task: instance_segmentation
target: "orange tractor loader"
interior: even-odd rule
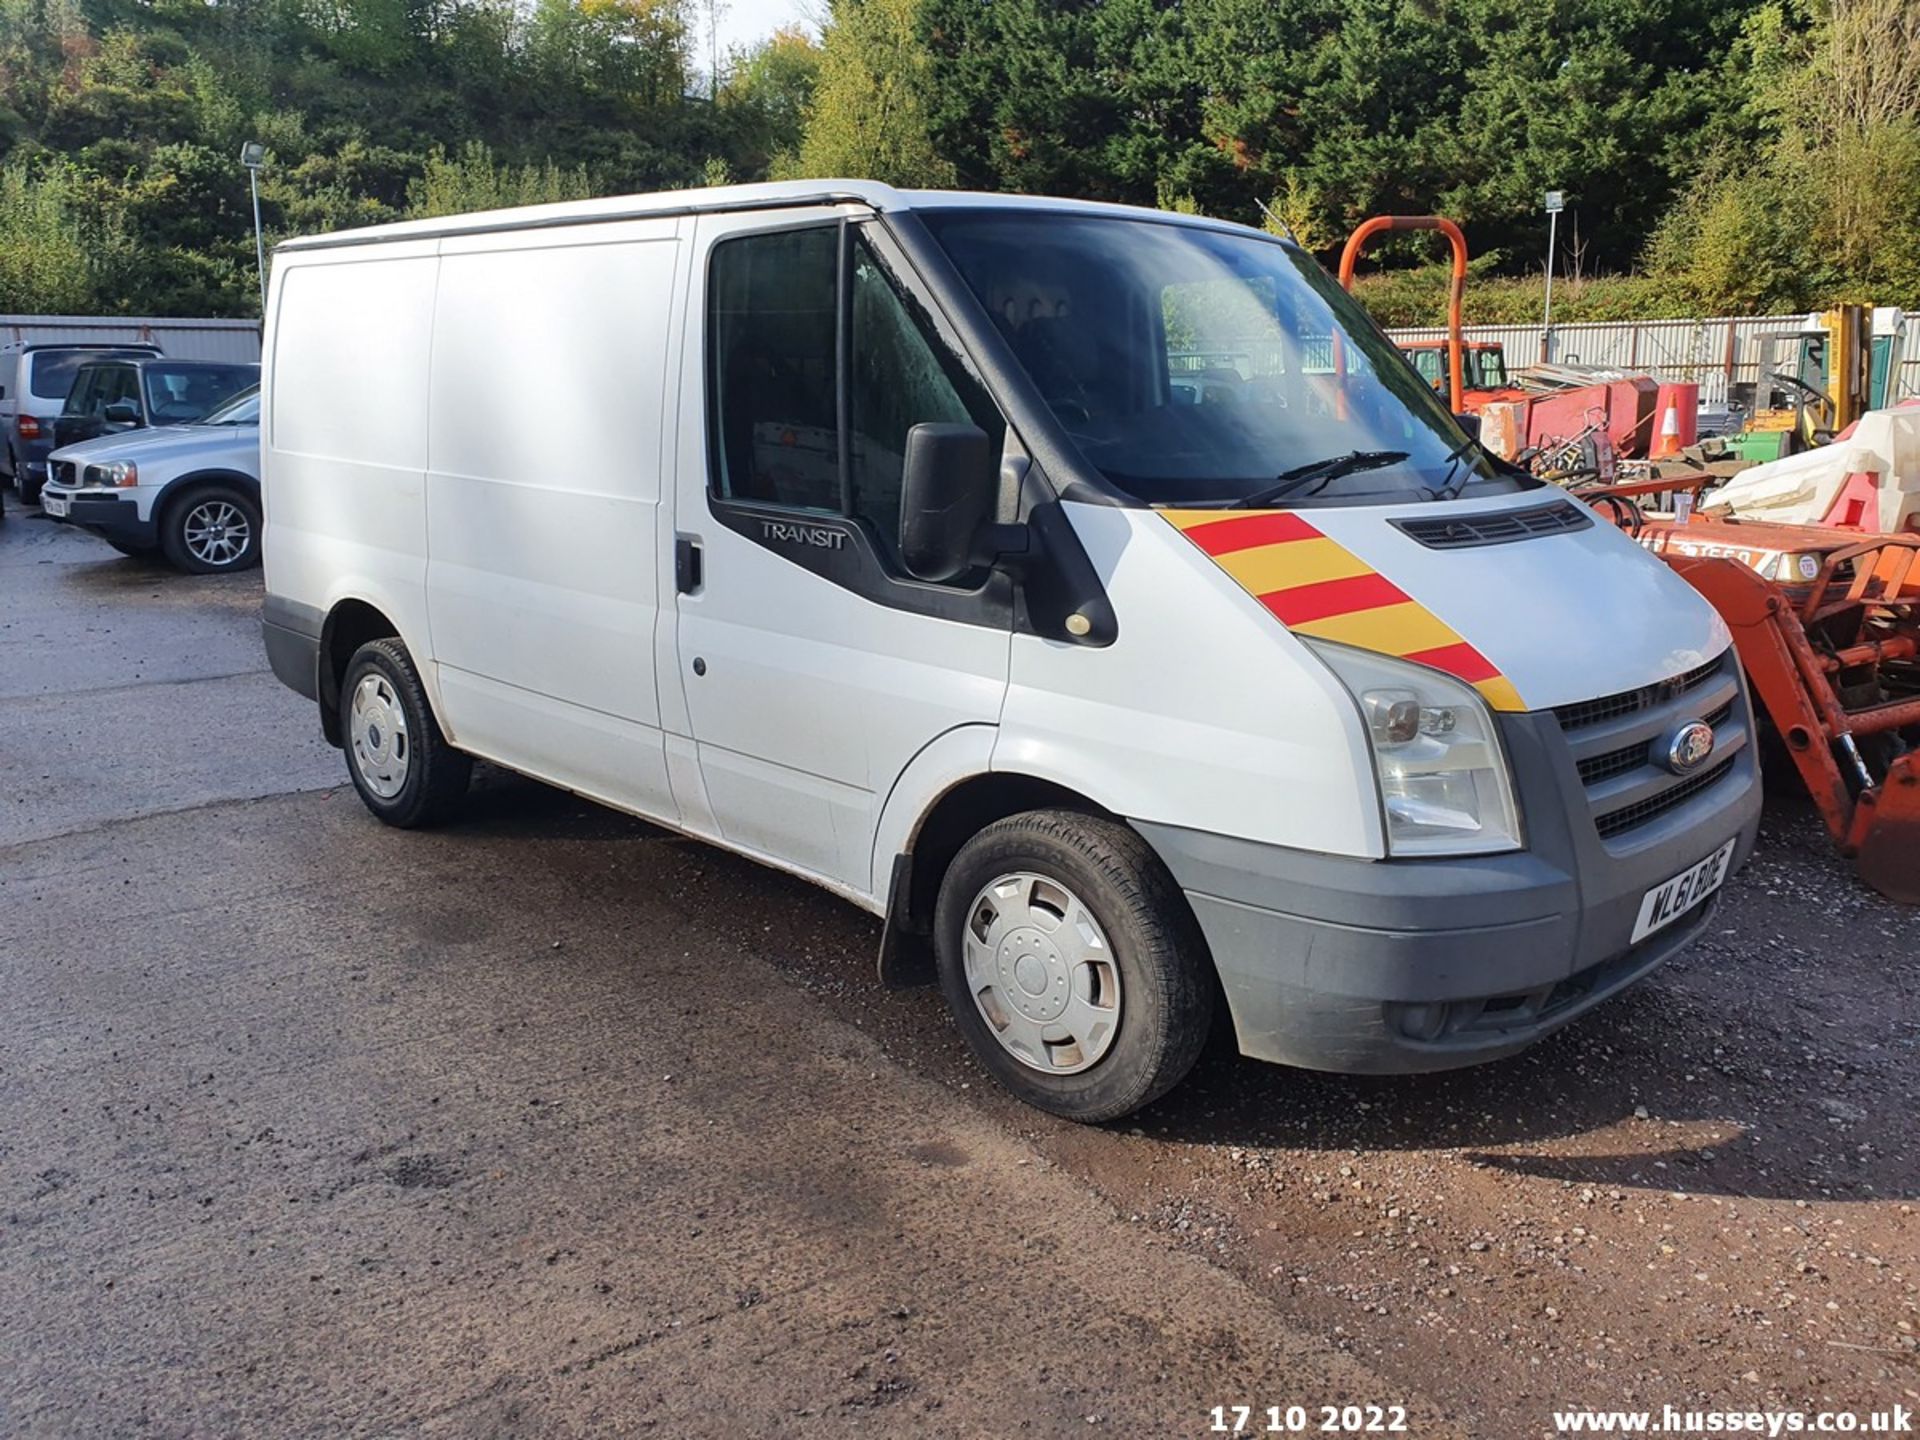
[[[1463,300],[1468,271],[1468,251],[1464,234],[1454,221],[1438,216],[1374,216],[1362,222],[1347,239],[1339,263],[1339,284],[1351,293],[1357,260],[1375,234],[1420,230],[1440,232],[1448,241],[1451,257],[1447,326],[1447,396],[1450,407],[1457,415],[1465,409],[1467,401],[1463,331]]]
[[[1584,490],[1579,493],[1665,560],[1714,606],[1729,626],[1755,697],[1777,733],[1836,844],[1872,888],[1901,903],[1920,904],[1920,752],[1908,744],[1920,740],[1920,535],[1861,536],[1824,527],[1644,514],[1637,497],[1712,483],[1713,476]]]
[[[1920,697],[1920,535],[1868,536],[1820,527],[1700,517],[1689,506],[1675,515],[1649,514],[1640,503],[1670,492],[1697,492],[1721,478],[1705,474],[1621,485],[1569,486],[1674,568],[1717,609],[1729,626],[1755,697],[1790,757],[1837,845],[1871,887],[1901,903],[1920,904],[1920,748]],[[1467,246],[1458,226],[1440,216],[1370,218],[1351,234],[1340,259],[1339,282],[1350,291],[1356,263],[1368,240],[1384,231],[1435,230],[1447,238],[1452,256],[1447,330],[1449,398],[1457,414],[1465,405],[1462,299],[1467,273]],[[1586,405],[1591,386],[1558,398]]]

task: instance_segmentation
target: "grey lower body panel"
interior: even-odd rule
[[[133,499],[85,493],[67,495],[70,507],[67,514],[59,518],[61,522],[85,530],[102,538],[128,545],[153,548],[159,545],[158,526],[152,518],[141,519]],[[47,493],[43,488],[41,497],[44,504]]]
[[[1715,907],[1711,900],[1645,941],[1582,971],[1570,968],[1573,924],[1558,916],[1518,926],[1423,933],[1352,929],[1202,895],[1189,896],[1215,956],[1242,1052],[1252,1057],[1309,1069],[1355,1074],[1416,1073],[1462,1067],[1515,1054],[1637,981],[1690,941]]]
[[[1716,902],[1709,900],[1635,944],[1632,935],[1645,893],[1734,841],[1734,867],[1752,852],[1761,802],[1757,758],[1742,732],[1728,769],[1715,783],[1631,832],[1602,840],[1584,788],[1549,716],[1518,716],[1502,727],[1521,791],[1528,838],[1526,851],[1457,859],[1372,861],[1298,851],[1164,825],[1134,821],[1184,889],[1211,949],[1243,1053],[1269,1061],[1345,1073],[1408,1073],[1460,1067],[1515,1053],[1634,983],[1680,949],[1705,926]]]
[[[263,642],[273,673],[286,685],[310,700],[317,700],[319,693],[319,658],[325,615],[319,609],[269,594],[263,602],[262,627]]]

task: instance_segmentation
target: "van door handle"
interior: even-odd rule
[[[675,544],[675,578],[677,593],[690,594],[700,591],[703,584],[703,558],[701,546],[695,538],[677,534]]]

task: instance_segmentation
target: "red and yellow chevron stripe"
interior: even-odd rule
[[[1223,512],[1219,510],[1164,510],[1163,516],[1283,623],[1296,632],[1415,662],[1444,671],[1474,686],[1495,710],[1518,711],[1525,708],[1515,687],[1477,648],[1355,555],[1293,511]]]

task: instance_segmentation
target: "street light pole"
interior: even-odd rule
[[[1557,242],[1557,218],[1564,205],[1563,192],[1557,190],[1545,192],[1545,209],[1549,215],[1550,225],[1545,277],[1545,300],[1543,318],[1542,361],[1551,363],[1552,356],[1551,305],[1553,271]]]
[[[241,162],[249,173],[256,247],[256,259],[263,323],[266,314],[267,294],[267,280],[265,267],[263,234],[260,212],[258,188],[258,173],[264,162],[265,150],[261,142],[246,142],[241,153]]]

